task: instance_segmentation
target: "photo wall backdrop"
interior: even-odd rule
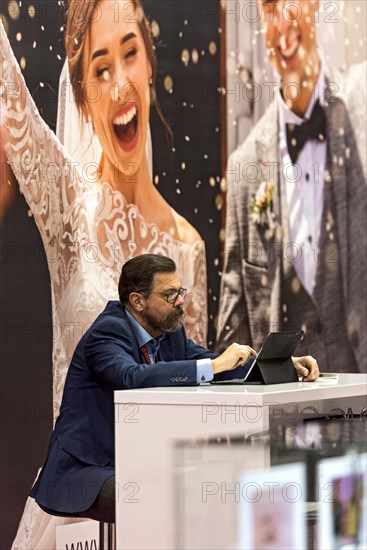
[[[155,183],[168,202],[196,228],[205,242],[208,280],[208,345],[213,345],[215,338],[215,327],[219,295],[219,278],[223,237],[221,232],[223,197],[221,189],[221,138],[221,55],[222,33],[219,2],[162,0],[145,0],[143,4],[147,16],[153,23],[153,31],[157,37],[158,78],[157,93],[164,114],[173,132],[173,143],[171,148],[166,139],[165,131],[154,110],[152,120],[153,168]]]
[[[168,140],[166,131],[152,108],[151,121],[153,156],[153,182],[167,202],[196,228],[206,245],[208,309],[208,344],[213,345],[218,306],[221,241],[222,197],[220,187],[221,174],[220,89],[220,74],[221,35],[219,3],[208,3],[195,0],[180,2],[173,0],[143,0],[143,6],[152,25],[158,61],[157,92],[163,113],[173,132],[173,142]],[[38,469],[42,465],[52,427],[52,347],[55,336],[52,325],[49,275],[44,248],[32,215],[14,180],[2,191],[1,252],[1,434],[3,443],[1,447],[1,485],[2,489],[1,548],[9,547],[15,535],[27,495]],[[65,59],[64,40],[65,6],[56,0],[24,1],[1,1],[1,18],[30,92],[42,116],[52,130],[56,125],[59,76]],[[10,179],[2,165],[2,178]]]
[[[336,128],[340,140],[349,139],[335,157],[342,173],[347,165],[348,177],[343,178],[341,191],[356,185],[348,200],[351,224],[361,244],[343,247],[357,256],[349,258],[348,283],[358,281],[350,289],[348,302],[342,305],[347,312],[349,348],[345,347],[345,353],[359,354],[358,368],[365,369],[366,318],[365,309],[366,213],[365,207],[366,127],[365,71],[366,65],[366,1],[359,0],[351,2],[322,0],[316,13],[314,4],[305,0],[291,1],[285,11],[282,3],[248,0],[214,0],[141,0],[152,26],[158,61],[157,93],[165,116],[173,132],[173,142],[169,141],[165,130],[153,108],[150,122],[153,152],[153,182],[164,199],[198,231],[206,246],[207,280],[205,284],[208,301],[208,323],[205,327],[209,345],[213,345],[217,319],[224,233],[222,226],[224,199],[221,180],[227,160],[226,149],[231,152],[246,139],[269,105],[266,101],[270,87],[278,79],[270,64],[264,41],[265,28],[261,10],[268,10],[272,25],[271,11],[283,8],[283,19],[291,22],[290,15],[296,20],[295,25],[308,25],[310,21],[304,8],[311,6],[316,19],[316,36],[327,68],[348,69],[358,62],[361,79],[353,68],[354,79],[348,78],[347,95],[340,104],[349,107],[345,121],[351,116],[351,132],[338,124]],[[0,201],[0,247],[1,259],[0,282],[1,346],[0,394],[1,400],[1,547],[8,548],[15,534],[28,491],[43,460],[52,426],[55,397],[52,386],[60,371],[52,372],[52,349],[59,334],[59,327],[53,327],[50,296],[51,284],[43,245],[31,211],[14,182],[3,163],[1,172]],[[64,63],[65,4],[56,0],[1,0],[0,15],[30,92],[44,120],[55,131],[56,125],[59,76]],[[239,333],[252,345],[255,332],[260,341],[269,329],[269,303],[271,278],[267,276],[266,255],[261,246],[268,227],[245,222],[243,228],[255,234],[247,243],[249,252],[260,249],[262,258],[247,258],[243,247],[238,250],[238,272],[245,262],[249,275],[243,283],[255,285],[247,298],[264,303],[263,309],[256,303],[250,310],[260,318],[251,321],[253,330]],[[283,309],[272,313],[280,318],[279,327],[287,328],[290,304],[296,317],[303,308],[294,298],[294,292],[304,295],[302,281],[295,273],[290,301],[278,300]],[[243,205],[237,211],[246,215],[260,183],[255,177],[253,192],[232,197],[232,202]],[[344,220],[342,215],[334,229],[330,223],[324,224],[331,240],[337,232],[339,240],[353,230],[349,227],[343,230]],[[239,287],[228,283],[226,297],[236,299],[240,311],[247,307]],[[242,160],[241,168],[258,163],[265,158],[256,155]],[[337,349],[341,369],[331,364],[332,371],[352,368]],[[231,312],[232,324],[240,317],[221,299],[223,310]],[[316,329],[315,338],[320,345],[326,342],[325,334]],[[226,93],[221,94],[222,76],[226,74]],[[267,124],[261,136],[265,139],[271,134]],[[222,343],[234,335],[224,330]],[[282,259],[283,267],[290,267],[289,257]],[[111,10],[117,10],[116,0],[111,0]],[[264,90],[261,99],[254,93],[260,89]],[[242,179],[238,188],[243,191],[246,182]],[[228,111],[223,111],[225,97]],[[344,316],[331,315],[335,320]]]

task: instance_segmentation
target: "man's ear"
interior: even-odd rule
[[[140,312],[144,309],[143,304],[143,300],[144,300],[143,296],[139,293],[135,292],[132,292],[129,296],[129,301],[130,305],[134,308],[135,311]]]

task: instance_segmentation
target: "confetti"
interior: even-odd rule
[[[164,87],[165,89],[168,93],[172,93],[173,91],[173,80],[171,76],[169,75],[167,75],[164,79]]]
[[[11,19],[16,20],[19,18],[20,14],[20,9],[19,5],[15,0],[11,0],[8,4],[8,13]]]
[[[36,10],[34,4],[33,6],[32,4],[28,6],[28,14],[30,18],[34,18],[36,14]]]
[[[215,42],[213,41],[209,43],[208,50],[210,54],[214,56],[217,52],[217,46]]]
[[[155,20],[154,19],[151,23],[151,29],[153,37],[156,39],[159,37],[160,33],[160,28],[158,22]]]
[[[187,49],[183,49],[181,53],[181,60],[185,65],[186,66],[188,65],[190,58],[190,54],[188,50]]]

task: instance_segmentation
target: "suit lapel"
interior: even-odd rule
[[[283,189],[280,166],[278,107],[278,102],[277,98],[269,108],[265,116],[265,125],[266,131],[256,139],[256,145],[258,156],[257,160],[265,162],[265,174],[268,179],[274,182],[274,210],[276,225],[275,231],[269,244],[272,248],[271,261],[273,265],[269,265],[269,277],[272,273],[272,280],[270,281],[271,289],[269,326],[273,330],[281,330],[282,296],[282,257],[283,243],[288,241],[288,223],[284,209],[283,201],[284,189]],[[255,194],[258,189],[254,189]]]
[[[344,132],[337,130],[349,127],[346,120],[347,115],[344,103],[341,99],[332,96],[332,92],[328,78],[325,94],[325,98],[327,105],[326,109],[328,149],[327,154],[327,168],[325,176],[325,185],[332,185],[335,204],[336,218],[335,223],[337,228],[339,256],[342,274],[344,296],[347,297],[347,278],[348,272],[347,268],[348,248],[347,202],[347,181],[345,167],[345,158],[346,146]],[[321,227],[321,232],[325,231],[325,227]]]
[[[140,349],[140,348],[135,332],[131,323],[125,311],[125,308],[122,308],[122,316],[125,321],[126,321],[128,330],[129,330],[130,334],[130,341],[132,345],[132,352],[134,357],[137,362],[140,362],[145,363],[145,359]]]
[[[280,220],[280,206],[279,183],[279,149],[278,144],[279,140],[278,119],[278,102],[275,100],[266,113],[266,127],[267,131],[256,139],[256,146],[258,155],[257,162],[264,162],[265,164],[264,172],[267,178],[268,179],[274,181],[275,188],[274,195],[274,211],[278,224]],[[252,192],[256,193],[258,184],[256,181]]]
[[[162,340],[159,351],[160,360],[167,361],[174,361],[175,359],[171,339],[171,335],[168,335]]]

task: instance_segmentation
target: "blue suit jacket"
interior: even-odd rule
[[[30,494],[40,505],[61,513],[74,513],[86,511],[95,500],[104,482],[115,472],[114,445],[114,390],[167,386],[196,385],[196,359],[215,358],[218,354],[197,345],[187,338],[183,328],[164,337],[161,342],[159,350],[160,361],[152,365],[146,364],[130,322],[120,301],[111,301],[79,342],[74,353],[67,375],[60,412],[50,442],[45,464]]]

